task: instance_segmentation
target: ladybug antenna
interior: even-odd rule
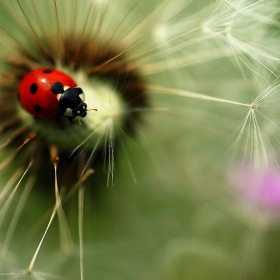
[[[81,118],[82,120],[82,116],[77,116],[78,118],[78,122],[81,126],[82,125]],[[91,110],[97,111],[97,109],[86,109],[86,111],[93,111]]]

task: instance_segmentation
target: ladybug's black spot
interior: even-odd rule
[[[35,94],[36,93],[38,89],[38,85],[35,83],[33,83],[30,87],[30,92],[31,94]]]
[[[42,109],[39,105],[35,105],[34,108],[34,109],[37,113],[41,113]]]
[[[52,85],[51,90],[51,91],[54,95],[55,94],[63,93],[64,91],[64,87],[62,83],[60,82],[56,82]]]
[[[52,72],[54,70],[50,69],[44,69],[43,72],[44,73],[48,74]]]

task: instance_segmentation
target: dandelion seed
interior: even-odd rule
[[[278,9],[278,5],[276,1],[270,1],[269,3],[262,1],[224,1],[219,1],[220,5],[216,7],[209,19],[205,24],[204,30],[209,33],[215,35],[214,40],[216,38],[227,43],[230,48],[239,67],[245,77],[247,76],[243,67],[244,66],[258,79],[262,75],[256,69],[255,63],[258,63],[276,77],[278,75],[274,70],[279,62],[279,54],[276,50],[270,49],[262,42],[257,39],[262,37],[257,35],[264,32],[267,25],[271,24],[271,19]],[[253,30],[257,30],[257,34],[251,31]],[[266,16],[271,14],[271,18]]]
[[[269,167],[269,159],[274,155],[275,160],[279,162],[278,152],[277,152],[279,143],[280,143],[278,134],[280,127],[278,115],[278,107],[279,105],[277,96],[279,92],[279,79],[277,78],[267,86],[262,88],[255,94],[256,96],[251,104],[249,109],[246,114],[235,141],[234,145],[235,155],[237,150],[243,147],[243,155],[246,162],[249,157],[252,162],[254,167],[261,170],[264,166],[265,169]]]

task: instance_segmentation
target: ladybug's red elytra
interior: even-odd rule
[[[78,116],[84,118],[87,114],[87,105],[80,97],[83,93],[82,89],[78,87],[75,81],[71,77],[64,73],[55,69],[49,68],[40,68],[30,72],[24,76],[19,85],[18,89],[20,105],[33,116],[41,118],[49,118],[55,116],[58,121],[60,116],[67,117],[72,122],[75,117]]]

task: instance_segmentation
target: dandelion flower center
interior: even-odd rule
[[[117,126],[126,132],[130,132],[134,130],[134,125],[140,117],[138,108],[147,106],[147,100],[145,94],[145,85],[135,68],[130,65],[126,61],[126,57],[118,47],[115,48],[104,43],[101,46],[94,37],[81,38],[73,36],[67,36],[62,38],[57,47],[59,51],[53,52],[49,42],[40,37],[39,43],[35,41],[31,47],[19,49],[16,59],[7,60],[6,63],[12,78],[8,88],[11,93],[9,103],[9,114],[5,113],[6,117],[13,116],[12,111],[17,116],[23,125],[34,131],[45,141],[50,144],[56,144],[60,150],[70,150],[81,144],[88,137],[92,140],[87,142],[87,147],[91,150],[96,147],[97,141],[101,147],[107,140],[108,132]],[[36,118],[24,110],[15,99],[17,87],[24,76],[31,71],[41,67],[50,67],[64,72],[75,80],[78,86],[83,90],[85,97],[85,101],[89,110],[86,117],[82,119],[82,125],[80,125],[77,117],[72,125],[67,119],[62,117],[58,123],[54,118]],[[32,54],[27,50],[32,49]],[[97,112],[92,110],[97,108]]]

